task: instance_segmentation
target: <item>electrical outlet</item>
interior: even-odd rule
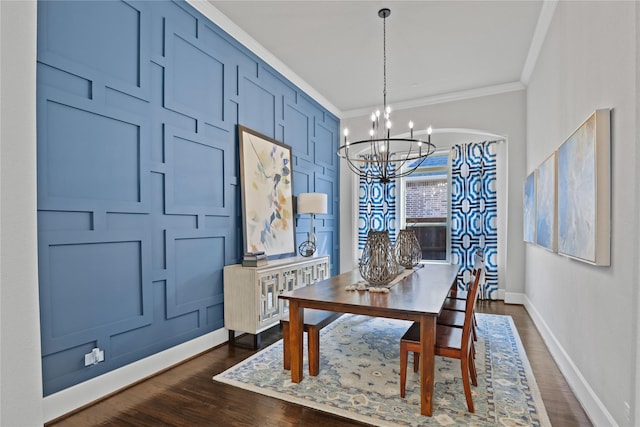
[[[91,353],[85,354],[84,357],[84,363],[85,367],[90,366],[94,364],[94,359],[92,351]]]
[[[84,355],[85,359],[84,361],[85,363],[85,367],[94,365],[96,364],[104,361],[104,350],[98,348],[94,348],[91,352]]]

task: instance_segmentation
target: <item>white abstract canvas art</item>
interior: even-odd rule
[[[536,196],[536,243],[545,248],[554,251],[556,250],[556,157],[555,152],[540,165],[537,171],[537,176],[536,185],[537,189]]]
[[[609,110],[598,110],[587,119],[558,149],[558,252],[580,260],[598,265],[609,265],[610,261],[609,211],[610,207],[610,174],[609,157],[610,143]]]
[[[535,171],[528,175],[524,183],[523,197],[524,227],[524,242],[535,243],[535,220],[536,194]]]

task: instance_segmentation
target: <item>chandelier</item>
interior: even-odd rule
[[[394,179],[406,176],[414,172],[422,163],[425,159],[435,151],[435,145],[431,143],[431,126],[427,130],[427,140],[414,139],[413,121],[408,123],[409,137],[391,137],[391,109],[387,102],[386,73],[386,19],[391,13],[390,9],[384,8],[378,11],[378,16],[383,18],[383,105],[382,114],[379,110],[371,114],[371,127],[369,133],[369,138],[352,142],[348,140],[349,130],[344,128],[344,144],[338,150],[338,156],[345,159],[351,171],[363,178],[371,178],[376,179],[385,184]]]

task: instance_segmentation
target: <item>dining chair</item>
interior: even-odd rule
[[[458,290],[458,283],[456,282],[452,287],[448,298],[451,300],[455,299],[460,300],[466,301],[468,293],[468,289],[470,282],[466,283],[465,290]],[[484,255],[482,249],[477,249],[473,256],[474,258],[474,262],[473,267],[471,273],[471,280],[473,280],[477,268],[484,265]],[[464,311],[464,307],[462,307],[461,311]]]
[[[464,391],[469,412],[474,413],[474,407],[471,392],[470,383],[477,387],[477,374],[475,366],[472,334],[473,318],[473,308],[477,294],[481,275],[483,270],[481,265],[476,271],[468,291],[471,298],[467,298],[464,323],[463,328],[459,328],[442,325],[436,325],[435,355],[452,358],[459,359],[461,363],[461,372]],[[401,339],[400,346],[400,396],[405,398],[406,390],[406,381],[408,353],[413,351],[414,367],[414,372],[418,371],[420,348],[420,326],[419,322],[414,322]]]
[[[462,328],[464,324],[466,301],[469,291],[460,291],[453,293],[457,287],[457,283],[452,289],[453,296],[446,299],[441,313],[437,319],[437,324]],[[478,250],[474,255],[474,263],[472,271],[472,283],[475,278],[476,274],[479,269],[484,270],[484,261],[482,255],[482,251]],[[474,302],[473,325],[472,330],[474,341],[478,339],[476,329],[477,325],[477,321],[475,317],[475,304]],[[475,295],[476,302],[479,296],[479,290]],[[467,287],[468,290],[470,284]]]

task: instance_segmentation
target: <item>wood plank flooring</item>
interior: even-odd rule
[[[74,413],[47,424],[47,427],[132,426],[256,426],[264,427],[307,426],[341,427],[363,425],[343,418],[296,405],[213,381],[212,377],[251,355],[254,351],[225,344],[111,396]],[[566,427],[592,425],[561,374],[524,307],[516,305],[506,305],[501,302],[484,302],[480,301],[478,312],[512,315],[533,370],[552,425]],[[262,334],[262,345],[266,346],[280,338],[280,330],[276,327]]]

